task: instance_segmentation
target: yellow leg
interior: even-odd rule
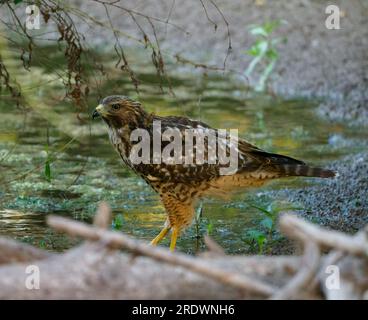
[[[154,246],[156,245],[166,236],[170,229],[170,227],[167,227],[165,224],[165,226],[156,237],[152,240],[150,244]]]
[[[174,251],[176,246],[176,242],[179,234],[179,228],[177,227],[173,227],[171,238],[170,247],[170,251]]]

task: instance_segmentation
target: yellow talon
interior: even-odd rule
[[[154,246],[155,246],[166,236],[170,229],[170,228],[165,226],[156,237],[152,240],[150,244]]]
[[[170,249],[171,253],[172,252],[175,250],[176,244],[177,239],[179,234],[179,229],[177,227],[173,227],[171,238]]]

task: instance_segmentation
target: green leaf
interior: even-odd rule
[[[251,229],[253,230],[248,230],[246,234],[247,239],[251,240],[256,241],[257,244],[259,249],[259,254],[262,254],[264,246],[264,245],[266,242],[267,241],[266,236],[263,232],[255,229]]]
[[[271,34],[276,28],[280,26],[280,24],[281,24],[279,20],[276,21],[266,22],[263,26],[264,29],[267,34]]]
[[[268,217],[267,217],[263,219],[260,223],[262,226],[269,230],[272,230],[274,225],[274,223],[273,219],[272,219]]]
[[[264,234],[262,231],[255,229],[251,229],[246,232],[246,238],[250,240],[254,240],[258,242],[258,239],[261,239],[266,236]]]
[[[14,4],[16,5],[22,2],[24,0],[14,0]]]
[[[207,234],[210,235],[212,233],[213,229],[213,224],[212,223],[208,223],[207,226]]]
[[[265,31],[269,34],[271,34],[275,29],[279,28],[282,24],[285,25],[287,24],[287,21],[283,20],[276,20],[274,21],[266,22],[263,27],[264,27]]]
[[[272,60],[274,60],[278,59],[278,54],[276,50],[274,49],[269,49],[268,51],[267,49],[266,56],[266,57]]]
[[[261,55],[261,53],[265,53],[267,51],[268,47],[269,46],[268,41],[264,40],[257,40],[254,45],[260,53]]]
[[[264,26],[260,26],[256,27],[253,27],[250,31],[251,34],[256,36],[258,35],[262,36],[267,37],[268,35],[267,31],[262,27]]]
[[[245,51],[246,54],[253,56],[258,56],[260,52],[259,48],[255,47],[257,46],[252,46],[250,49]]]
[[[262,254],[263,252],[264,245],[267,241],[266,237],[264,235],[263,237],[259,238],[257,242],[258,246],[259,246],[259,250],[258,254]]]
[[[116,230],[121,230],[123,225],[123,221],[124,221],[123,215],[119,214],[115,216],[112,222],[112,228]]]
[[[43,249],[47,248],[46,247],[46,241],[44,240],[40,240],[39,243],[39,247]]]
[[[256,209],[257,209],[265,214],[270,217],[272,216],[271,212],[265,208],[263,208],[259,206],[252,204],[247,204]]]

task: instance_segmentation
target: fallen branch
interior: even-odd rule
[[[295,239],[300,239],[300,235],[304,236],[310,241],[314,241],[322,247],[331,249],[331,248],[343,251],[355,255],[367,256],[368,252],[368,244],[366,239],[359,238],[347,235],[341,232],[324,229],[318,226],[305,221],[292,215],[286,214],[280,218],[280,230],[286,235]]]
[[[365,254],[367,242],[366,228],[352,237],[338,232],[323,229],[292,215],[286,214],[280,218],[280,228],[287,235],[303,244],[304,252],[301,257],[289,256],[228,256],[218,244],[208,237],[204,238],[209,251],[195,257],[176,252],[172,253],[165,248],[153,247],[119,232],[107,230],[111,223],[110,209],[107,204],[101,203],[92,225],[52,215],[47,219],[50,226],[69,235],[86,239],[86,243],[60,254],[50,254],[30,246],[7,240],[0,239],[0,259],[3,263],[0,267],[0,299],[177,299],[249,299],[253,298],[290,299],[362,299],[368,296],[368,262]],[[41,275],[41,286],[39,290],[30,290],[25,287],[26,269],[31,264],[38,267]],[[341,288],[337,291],[329,288],[327,281],[326,267],[332,265],[338,268]],[[126,249],[130,254],[118,251],[117,249]],[[322,249],[329,249],[326,255]]]
[[[48,225],[58,231],[66,233],[72,236],[80,237],[87,240],[100,241],[109,248],[116,249],[124,248],[137,255],[143,255],[159,261],[186,268],[189,270],[211,278],[225,285],[246,291],[250,291],[267,296],[275,294],[276,288],[257,280],[241,275],[227,272],[209,265],[195,258],[178,253],[173,254],[165,249],[148,245],[117,232],[113,231],[108,231],[90,226],[81,222],[72,221],[68,219],[56,216],[49,216],[47,221]]]
[[[320,257],[320,250],[318,246],[314,241],[310,241],[306,238],[303,238],[304,246],[304,254],[300,261],[300,269],[294,277],[282,288],[270,298],[276,300],[288,299],[292,299],[293,297],[297,297],[299,292],[307,287],[309,283],[313,280],[315,275],[319,271]]]

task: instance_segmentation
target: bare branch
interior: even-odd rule
[[[225,56],[223,64],[223,68],[226,69],[226,63],[229,56],[232,50],[232,42],[231,38],[230,27],[228,22],[226,18],[223,13],[218,6],[213,0],[209,0],[210,2],[216,9],[221,16],[226,26],[227,31],[228,45],[226,56]]]
[[[94,218],[94,225],[99,228],[106,229],[111,225],[111,211],[109,205],[105,202],[101,202],[98,207],[97,212]]]
[[[204,236],[204,241],[207,247],[211,254],[214,254],[224,256],[225,254],[225,252],[223,248],[210,237],[207,235]]]
[[[72,236],[81,237],[84,239],[94,241],[100,241],[109,247],[115,249],[124,248],[137,255],[143,255],[153,259],[189,269],[189,270],[213,279],[223,284],[249,292],[249,291],[268,296],[274,294],[276,289],[269,285],[246,276],[227,272],[223,270],[215,268],[203,262],[179,253],[172,253],[165,249],[150,246],[120,233],[112,231],[108,231],[90,226],[81,222],[71,221],[65,218],[54,216],[49,216],[47,221],[50,226],[56,230],[67,233]]]
[[[320,227],[300,219],[293,215],[286,214],[280,218],[280,230],[285,234],[295,239],[303,240],[305,236],[310,241],[314,241],[321,246],[327,248],[332,248],[353,254],[354,255],[359,255],[366,256],[368,252],[368,246],[367,242],[355,237],[349,236],[337,231],[331,231],[323,229]]]
[[[314,278],[315,275],[318,271],[320,260],[320,250],[317,244],[305,237],[303,240],[304,246],[304,254],[300,261],[300,269],[294,277],[282,288],[274,295],[270,298],[275,300],[290,299],[298,296],[298,293],[306,288]]]

